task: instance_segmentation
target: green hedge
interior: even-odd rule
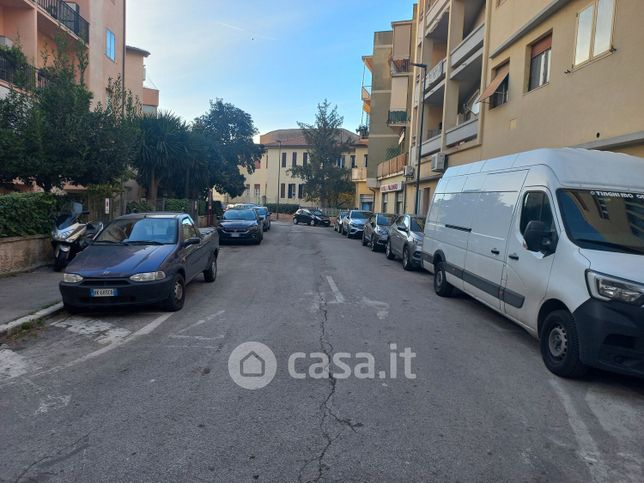
[[[0,195],[0,237],[8,237],[47,234],[51,232],[55,216],[64,198],[48,193],[13,193],[5,195]]]
[[[300,205],[298,204],[286,204],[280,203],[279,208],[279,213],[284,214],[293,214],[299,209]],[[271,213],[277,213],[277,205],[274,203],[269,203],[265,205]]]

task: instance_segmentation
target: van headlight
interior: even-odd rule
[[[637,283],[619,279],[590,270],[586,272],[587,283],[590,294],[593,298],[606,301],[618,301],[636,305],[640,305],[644,304],[644,286]]]
[[[64,273],[63,276],[63,282],[68,283],[80,283],[83,279],[83,277],[77,274],[69,273]]]
[[[161,271],[154,272],[150,272],[142,273],[135,274],[130,277],[130,280],[136,282],[146,282],[162,280],[166,278],[165,272]]]

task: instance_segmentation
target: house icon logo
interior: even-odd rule
[[[260,356],[253,351],[252,351],[240,360],[240,375],[244,377],[263,377],[265,374],[265,367],[266,363]]]
[[[253,390],[262,388],[269,384],[275,376],[277,368],[277,362],[274,354],[268,346],[258,342],[246,342],[236,347],[231,353],[228,360],[228,369],[232,380],[238,385],[243,388]]]

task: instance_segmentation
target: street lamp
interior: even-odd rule
[[[423,78],[421,95],[419,96],[420,120],[419,133],[417,142],[418,146],[417,162],[416,183],[415,209],[413,214],[417,215],[419,214],[420,198],[420,170],[421,164],[422,142],[424,122],[424,100],[426,85],[427,64],[417,63],[410,63],[410,64],[423,70],[422,77]]]
[[[282,142],[281,140],[277,140],[275,141],[279,144],[279,148],[277,164],[278,168],[277,187],[277,192],[276,215],[276,219],[279,220],[279,216],[280,194],[280,189],[281,185],[280,185],[281,163],[281,156]]]

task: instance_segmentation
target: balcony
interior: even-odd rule
[[[437,129],[433,129],[435,130],[430,130],[428,134],[429,138],[428,140],[423,142],[421,149],[421,156],[426,156],[440,151],[442,147],[441,131]]]
[[[389,61],[391,70],[391,75],[394,76],[399,75],[403,75],[407,74],[411,72],[411,62],[409,58],[394,59],[390,57]]]
[[[475,139],[478,135],[478,118],[465,122],[451,129],[446,131],[446,146],[453,146]]]
[[[408,115],[407,111],[401,110],[395,111],[389,111],[388,115],[387,124],[389,126],[403,126],[407,124],[408,120]]]
[[[451,53],[451,65],[454,70],[483,47],[485,28],[485,24],[483,23],[477,27],[464,39],[461,42]]]
[[[20,89],[27,90],[32,90],[37,87],[42,88],[47,84],[48,79],[44,71],[36,68],[28,64],[17,64],[15,60],[8,54],[0,51],[0,80],[12,85]]]
[[[444,59],[430,69],[426,76],[425,82],[425,86],[426,90],[429,90],[436,86],[437,84],[445,78],[446,59]]]
[[[351,177],[351,181],[354,182],[362,182],[366,181],[367,177],[367,168],[362,167],[360,168],[352,168]]]
[[[34,0],[38,5],[52,17],[70,30],[82,40],[86,43],[89,43],[89,23],[73,8],[66,2],[62,0]]]
[[[363,86],[361,90],[361,98],[363,102],[370,102],[371,100],[371,86]]]
[[[383,162],[378,165],[377,176],[378,178],[382,178],[403,172],[405,167],[407,164],[407,153],[403,153],[393,158]]]

